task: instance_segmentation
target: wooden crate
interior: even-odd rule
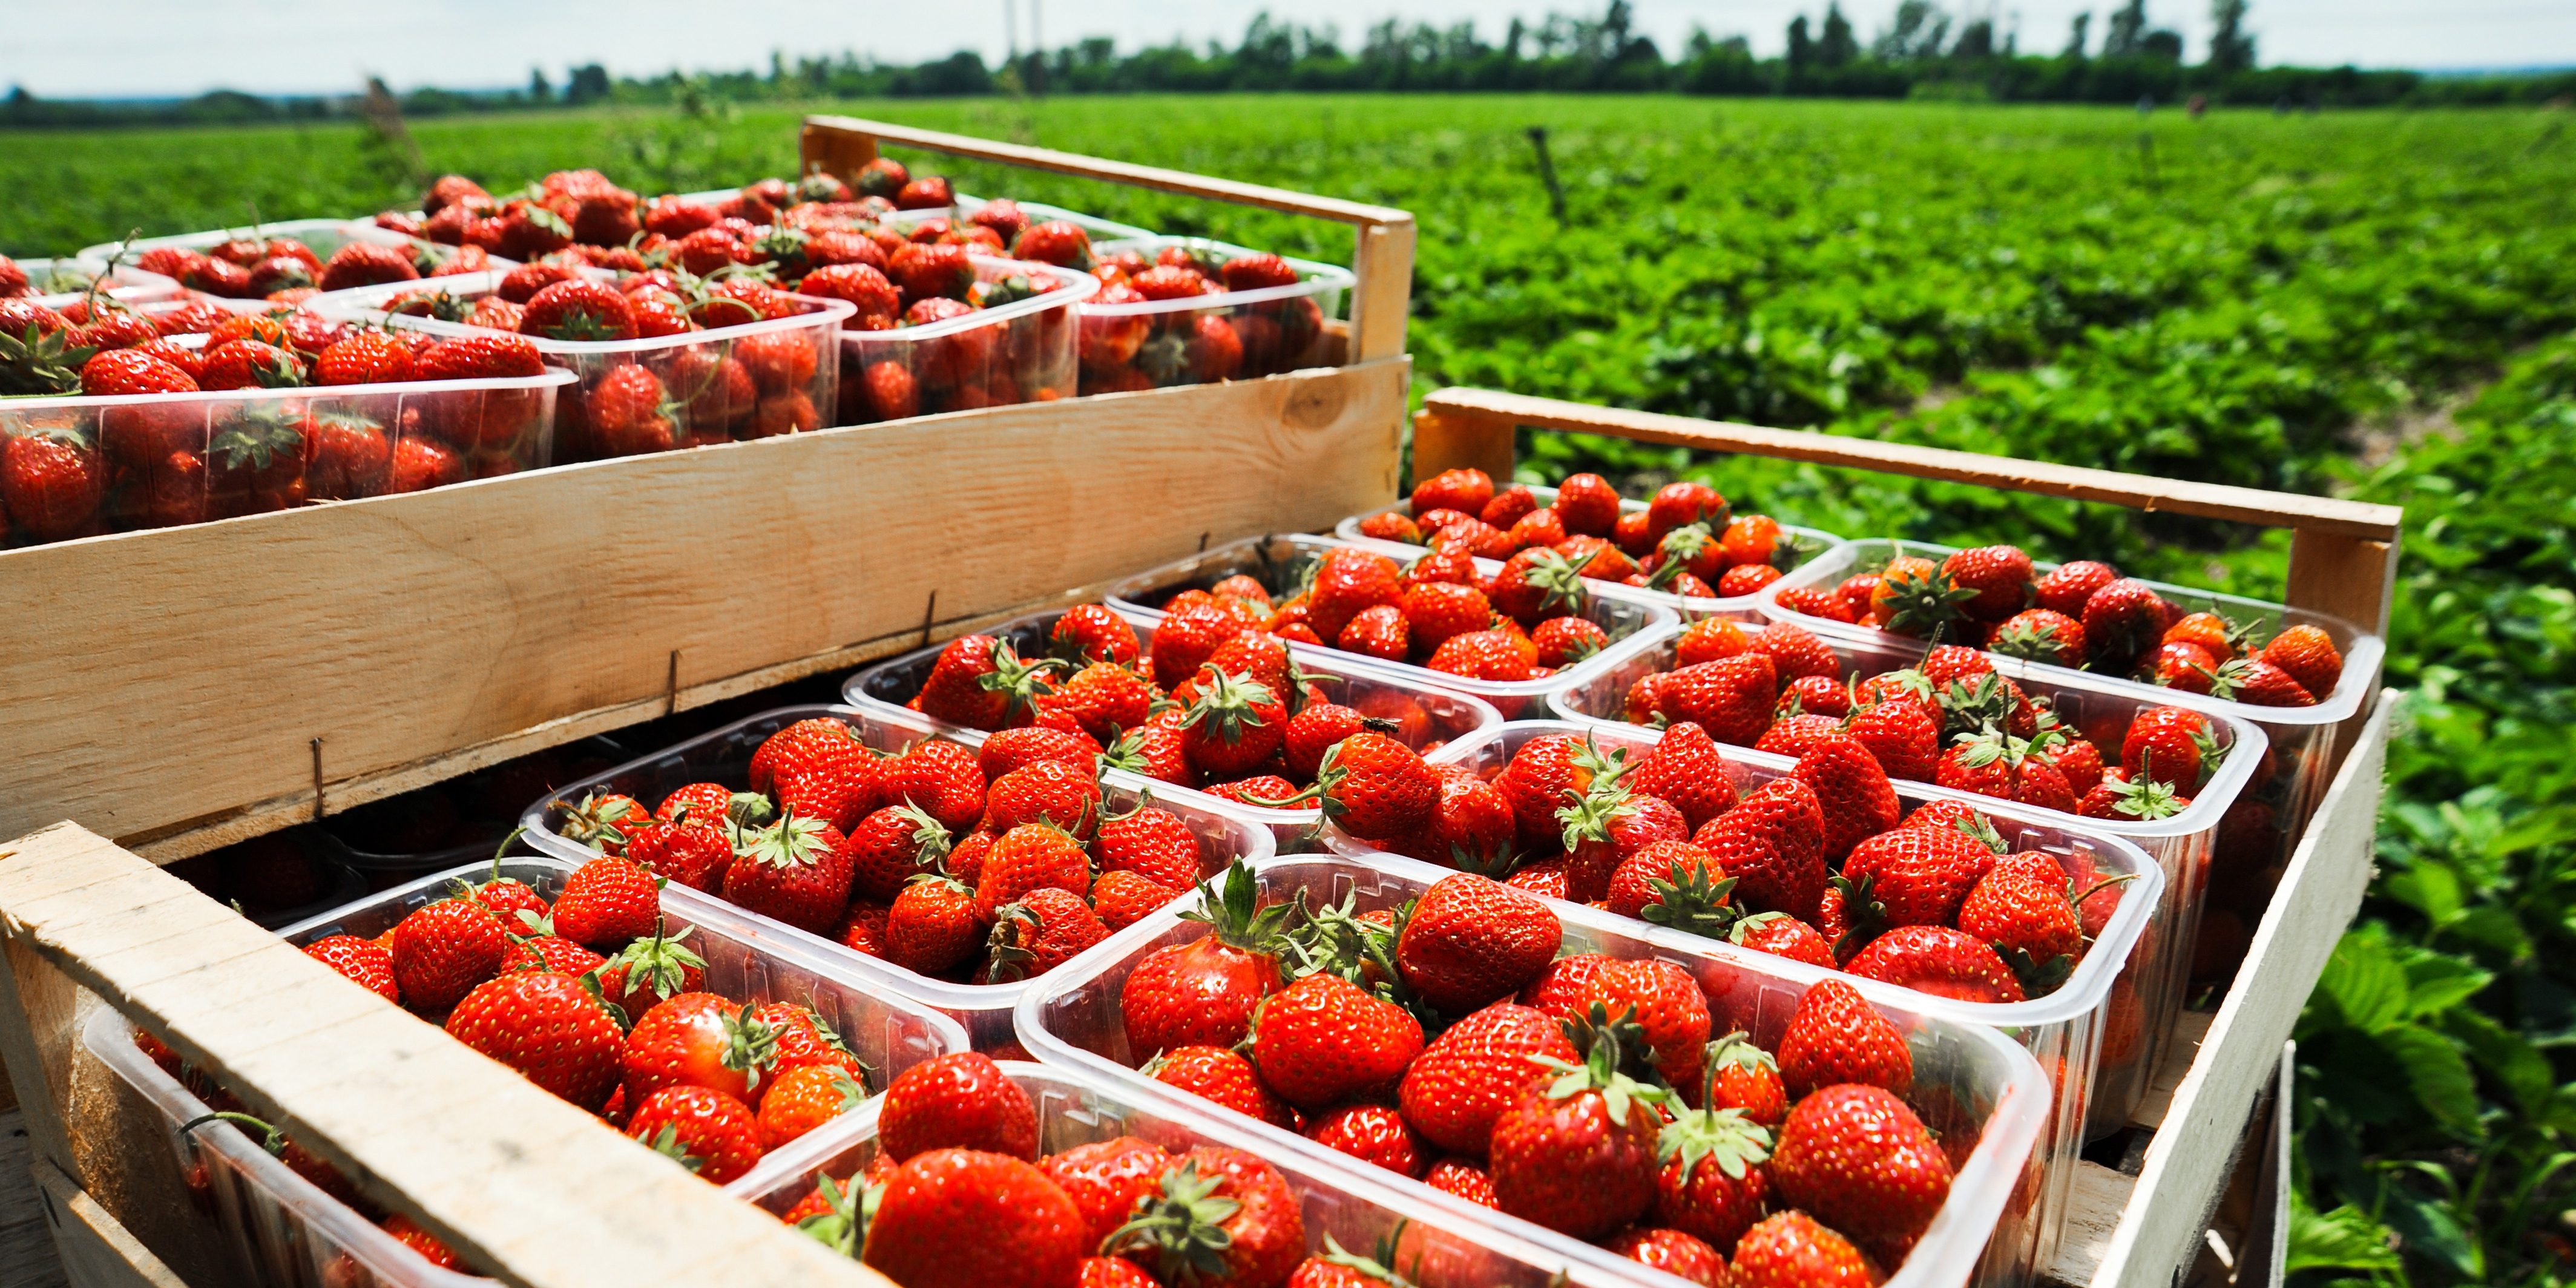
[[[2255,1110],[2282,1071],[2284,1044],[2334,945],[2357,910],[2368,879],[2389,727],[2398,703],[2392,690],[2365,704],[2339,739],[2340,766],[2298,844],[2236,977],[2261,986],[2233,988],[2213,1015],[2186,1015],[2186,1028],[2134,1122],[2150,1135],[2134,1173],[2082,1162],[2068,1234],[2047,1276],[2053,1283],[2110,1288],[2170,1288],[2185,1278],[2249,1284],[2247,1250],[2278,1281],[2284,1201],[2279,1172],[2287,1135]],[[1477,390],[1444,389],[1429,395],[1415,420],[1414,477],[1465,465],[1508,479],[1518,426],[1598,434],[1718,452],[1768,456],[2293,529],[2287,603],[2344,617],[2385,635],[2402,512],[2395,507],[2154,478],[1853,438],[1674,417]],[[2214,1257],[2207,1239],[2217,1218],[2232,1267]]]
[[[873,155],[877,139],[1339,220],[1358,232],[1348,365],[1235,382],[982,410],[551,469],[420,493],[0,552],[0,837],[69,817],[162,863],[589,734],[900,650],[1029,609],[1052,595],[1256,533],[1321,525],[1391,493],[1410,372],[1402,352],[1414,228],[1404,211],[838,117],[814,117],[802,136],[812,166],[846,171]]]

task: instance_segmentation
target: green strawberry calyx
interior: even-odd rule
[[[882,1186],[870,1186],[858,1181],[837,1182],[828,1175],[817,1175],[816,1189],[826,1205],[826,1211],[803,1218],[797,1223],[799,1231],[852,1261],[858,1259],[865,1246],[866,1237],[882,1194]]]
[[[1768,1161],[1773,1141],[1769,1130],[1747,1118],[1740,1108],[1700,1109],[1684,1111],[1663,1126],[1657,1141],[1658,1161],[1667,1164],[1680,1159],[1684,1178],[1692,1175],[1703,1162],[1714,1162],[1727,1177],[1741,1181],[1753,1166]]]
[[[1221,1175],[1200,1176],[1196,1162],[1184,1162],[1164,1174],[1160,1193],[1139,1199],[1132,1217],[1103,1240],[1102,1255],[1150,1254],[1161,1279],[1170,1283],[1223,1277],[1228,1272],[1227,1253],[1231,1247],[1234,1233],[1224,1225],[1242,1209],[1239,1201],[1215,1194],[1227,1179]]]
[[[1632,1043],[1643,1052],[1643,1034],[1627,1009],[1616,1019],[1608,1015],[1605,1005],[1595,1002],[1589,1016],[1571,1018],[1562,1022],[1567,1037],[1584,1056],[1582,1063],[1571,1063],[1549,1056],[1531,1055],[1523,1057],[1558,1074],[1543,1093],[1550,1099],[1568,1099],[1591,1091],[1600,1094],[1611,1123],[1624,1126],[1632,1104],[1659,1105],[1671,1096],[1668,1088],[1634,1079],[1622,1069]]]

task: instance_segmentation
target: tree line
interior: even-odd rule
[[[1492,41],[1471,20],[1444,27],[1388,20],[1370,27],[1354,47],[1331,25],[1309,26],[1258,14],[1235,46],[1171,43],[1122,52],[1111,38],[1095,37],[989,64],[971,50],[916,64],[891,64],[849,50],[830,56],[772,55],[768,68],[617,78],[597,63],[569,68],[560,87],[538,69],[525,87],[505,90],[416,89],[401,96],[402,111],[413,116],[610,103],[662,105],[684,100],[766,101],[1003,95],[1275,92],[1579,92],[2108,103],[2204,101],[2285,108],[2542,103],[2576,94],[2576,72],[2436,78],[2412,71],[2260,66],[2246,0],[2212,0],[2213,37],[2202,61],[2188,63],[2180,34],[2154,25],[2138,0],[2108,10],[2097,42],[2091,12],[2078,14],[2054,50],[2025,49],[2019,30],[1999,30],[1992,16],[1953,15],[1931,0],[1900,0],[1886,24],[1865,41],[1836,0],[1814,22],[1804,13],[1789,22],[1781,54],[1757,58],[1746,38],[1695,31],[1669,54],[1637,29],[1628,0],[1614,0],[1596,16],[1553,15],[1532,24],[1516,18]],[[281,121],[353,115],[358,97],[261,97],[227,90],[165,103],[39,99],[20,86],[0,101],[0,128]]]

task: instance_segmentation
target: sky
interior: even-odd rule
[[[930,5],[872,0],[624,0],[413,0],[394,6],[351,0],[103,0],[75,5],[36,0],[0,0],[0,81],[46,97],[171,97],[222,87],[262,93],[345,93],[373,72],[400,90],[426,85],[477,88],[525,84],[533,62],[561,85],[565,65],[598,61],[621,75],[763,66],[774,49],[793,55],[856,51],[890,62],[918,62],[969,47],[998,62],[1015,32],[1027,44],[1033,15],[1047,47],[1104,34],[1129,49],[1170,40],[1235,42],[1253,15],[1266,9],[1310,25],[1335,24],[1353,51],[1367,27],[1389,17],[1444,26],[1471,18],[1491,41],[1515,15],[1535,22],[1553,8],[1597,14],[1600,0],[1523,4],[1433,0],[1165,0],[948,0]],[[2576,64],[2576,0],[2253,0],[2250,21],[2263,63],[2452,69]],[[1777,54],[1788,22],[1801,12],[1821,17],[1825,0],[1633,0],[1639,28],[1672,53],[1694,28],[1749,38],[1758,54]],[[2060,49],[2074,13],[2095,10],[2095,41],[2115,0],[1945,0],[1945,9],[1992,13],[2028,52]],[[2149,0],[2150,20],[2182,31],[2192,61],[2207,49],[2208,0]],[[1844,8],[1864,40],[1887,23],[1897,0],[1848,0]]]

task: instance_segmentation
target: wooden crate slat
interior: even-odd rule
[[[671,698],[671,651],[681,652],[682,696],[694,704],[900,648],[928,623],[976,618],[1258,532],[1320,526],[1392,495],[1408,366],[1399,358],[1249,381],[987,410],[541,471],[427,492],[0,553],[0,601],[33,608],[0,615],[0,804],[0,836],[69,818],[137,843],[228,823],[241,836],[311,813],[313,737],[322,737],[326,799],[334,810],[461,771],[457,752],[485,762],[659,714]]]
[[[187,1284],[49,1160],[34,1163],[34,1171],[65,1279],[74,1288],[190,1288]]]
[[[180,1053],[337,1166],[373,1199],[414,1217],[507,1283],[526,1288],[660,1284],[885,1284],[883,1278],[835,1256],[676,1167],[657,1163],[600,1121],[477,1054],[134,856],[68,823],[19,839],[0,860],[0,918],[14,945],[162,1035]],[[169,917],[196,924],[192,934],[156,938],[137,932],[138,924]],[[12,1081],[27,1084],[16,1045],[9,1047]],[[66,868],[98,875],[87,882],[60,879]]]

